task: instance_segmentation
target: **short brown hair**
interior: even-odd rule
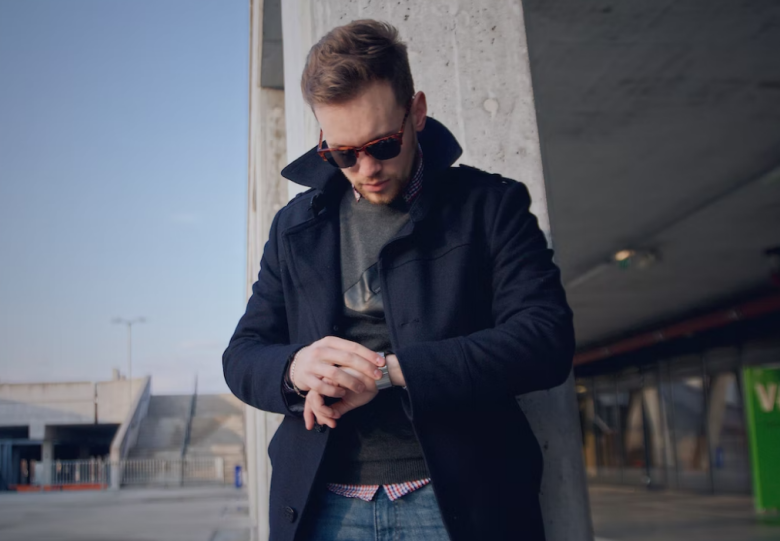
[[[301,82],[303,96],[308,105],[343,103],[353,98],[368,84],[378,81],[389,81],[399,105],[406,105],[414,93],[414,86],[405,43],[400,41],[397,29],[388,23],[371,20],[357,20],[346,25],[335,28],[328,33],[309,51]]]

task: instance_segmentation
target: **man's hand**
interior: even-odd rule
[[[326,425],[332,428],[336,428],[336,420],[340,417],[332,408],[325,405],[324,400],[324,396],[311,389],[306,396],[304,412],[303,416],[307,430],[312,430],[316,422],[317,424]]]
[[[374,399],[378,393],[375,382],[371,382],[364,392],[358,393],[348,389],[340,400],[330,406],[325,405],[323,396],[315,391],[310,391],[307,396],[305,403],[304,414],[304,418],[307,430],[311,430],[314,426],[315,422],[326,425],[332,428],[336,428],[336,420],[349,411],[364,405]],[[358,374],[354,370],[347,368],[342,369],[349,374],[358,377]],[[326,377],[326,383],[333,383],[328,381]]]
[[[375,381],[382,378],[377,366],[384,366],[385,360],[369,349],[359,344],[335,337],[326,337],[300,350],[296,357],[294,379],[293,383],[302,391],[313,391],[322,396],[341,398],[348,392],[360,394],[370,387],[375,387]],[[348,373],[347,368],[351,369]]]

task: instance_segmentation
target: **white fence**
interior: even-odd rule
[[[32,485],[48,486],[102,485],[106,488],[112,486],[112,478],[118,476],[119,482],[113,486],[177,486],[201,484],[224,484],[224,460],[220,457],[213,458],[165,460],[151,459],[127,459],[118,461],[84,460],[41,462],[33,462],[30,469]]]

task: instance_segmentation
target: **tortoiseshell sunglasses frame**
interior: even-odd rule
[[[412,103],[411,99],[407,105],[401,128],[397,133],[373,140],[359,147],[345,146],[340,146],[332,148],[322,148],[323,138],[323,133],[321,128],[320,133],[317,151],[318,155],[325,161],[331,165],[334,165],[328,159],[326,155],[328,152],[337,151],[343,152],[348,151],[354,152],[355,162],[351,165],[338,168],[347,168],[352,167],[356,164],[360,152],[365,152],[376,159],[370,152],[369,147],[378,143],[388,140],[397,140],[400,148],[402,147],[403,137],[406,121],[410,114]]]

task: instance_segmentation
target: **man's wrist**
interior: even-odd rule
[[[288,361],[284,376],[284,385],[286,390],[291,391],[302,397],[306,396],[307,391],[303,391],[297,387],[294,381],[296,363],[299,353],[305,348],[300,348],[292,353],[288,359]]]
[[[394,354],[388,354],[385,358],[391,382],[393,386],[406,387],[406,382],[396,355]]]

